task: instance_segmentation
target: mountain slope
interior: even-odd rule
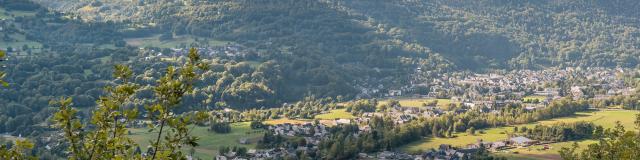
[[[639,21],[640,16],[636,10],[640,3],[632,0],[620,1],[524,1],[490,0],[475,1],[467,0],[450,1],[444,0],[413,0],[393,1],[373,0],[338,1],[332,0],[308,1],[246,1],[240,0],[219,2],[197,1],[139,1],[135,2],[118,0],[102,1],[102,8],[85,17],[99,17],[104,20],[122,20],[126,17],[132,17],[133,21],[158,23],[164,31],[171,31],[178,34],[189,34],[251,42],[258,44],[264,41],[277,41],[275,48],[306,46],[305,51],[317,50],[322,53],[331,52],[348,52],[348,56],[339,55],[338,61],[368,60],[387,55],[404,55],[396,50],[407,50],[420,54],[439,53],[462,68],[537,68],[551,66],[621,66],[634,67],[638,62],[640,40]],[[83,13],[88,5],[95,4],[94,0],[78,0],[85,3],[65,2],[39,1],[64,11]],[[383,48],[376,54],[362,48]],[[377,57],[366,59],[367,55]],[[345,47],[331,47],[336,45]]]

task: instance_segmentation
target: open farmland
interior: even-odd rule
[[[194,127],[191,133],[200,138],[198,142],[199,146],[195,148],[196,153],[195,156],[204,159],[212,159],[217,153],[219,148],[227,146],[231,147],[236,146],[251,149],[256,147],[256,143],[262,135],[262,130],[255,130],[250,128],[250,122],[244,122],[240,123],[231,123],[231,132],[226,134],[221,134],[207,131],[208,127]],[[130,137],[137,143],[140,144],[141,150],[146,151],[149,141],[157,135],[157,131],[152,132],[148,132],[148,128],[137,128],[135,129],[130,129],[132,133]],[[240,144],[239,141],[242,138],[247,138],[250,143],[248,144]],[[186,147],[184,148],[187,152],[191,147]]]
[[[513,132],[513,128],[517,127],[521,128],[525,126],[530,128],[538,124],[551,124],[560,122],[569,123],[581,121],[593,122],[594,124],[602,126],[606,128],[613,128],[618,120],[625,128],[630,129],[634,128],[635,115],[640,113],[640,111],[622,110],[598,110],[600,111],[584,112],[577,113],[575,116],[559,118],[527,124],[512,126],[486,129],[481,131],[485,133],[477,133],[474,135],[470,135],[466,133],[456,133],[454,138],[424,138],[423,140],[409,144],[402,148],[404,151],[415,152],[429,149],[436,148],[441,144],[450,144],[454,146],[462,147],[467,145],[471,142],[475,142],[480,139],[488,142],[503,140],[508,138],[507,132]],[[524,154],[540,155],[540,159],[544,159],[545,155],[560,158],[557,152],[560,148],[569,146],[574,142],[564,142],[559,143],[551,144],[551,149],[547,150],[538,150],[539,146],[534,146],[523,149],[514,149],[521,154],[526,153]],[[596,141],[590,140],[580,141],[580,144],[585,146]],[[512,154],[512,152],[507,153],[501,153],[501,155],[508,154]],[[518,157],[516,153],[511,156]]]
[[[336,110],[332,110],[328,113],[322,114],[315,116],[315,119],[327,120],[342,119],[352,119],[356,117],[352,115],[352,114],[346,111],[346,109],[334,109]]]

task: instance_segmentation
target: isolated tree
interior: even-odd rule
[[[466,132],[470,135],[475,135],[475,128],[473,127],[469,127],[471,128],[468,128]]]

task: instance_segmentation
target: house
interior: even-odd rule
[[[448,144],[442,144],[439,146],[439,150],[447,150],[452,149],[452,146]]]
[[[584,97],[584,91],[583,93],[582,88],[585,88],[581,86],[572,86],[570,90],[572,95],[573,95],[574,100],[575,99],[579,99],[583,97]]]
[[[218,160],[227,160],[227,157],[219,155],[217,155],[215,159]]]
[[[240,144],[249,144],[248,139],[246,138],[240,138],[239,141]]]
[[[255,149],[249,149],[247,152],[247,154],[251,155],[255,155],[257,152],[257,150]]]
[[[357,127],[359,128],[359,131],[363,132],[367,132],[370,131],[370,126],[368,125],[363,125],[365,126],[361,126]]]
[[[402,124],[408,122],[412,120],[412,117],[408,115],[400,115],[396,120],[396,124]]]
[[[492,145],[488,146],[491,150],[495,151],[500,150],[501,150],[507,147],[506,143],[501,141],[497,141],[499,142],[494,142],[490,144]]]
[[[520,147],[524,147],[536,144],[539,141],[533,140],[532,140],[528,138],[521,136],[517,136],[519,137],[514,137],[509,139],[509,142],[515,145]]]
[[[476,104],[474,103],[467,102],[463,103],[463,106],[468,107],[474,109],[476,108]]]
[[[393,159],[395,157],[395,153],[393,152],[385,151],[381,153],[379,153],[377,158],[380,159]]]
[[[389,90],[389,96],[402,96],[402,91],[400,90]]]
[[[350,124],[351,122],[351,120],[349,119],[338,119],[337,121],[336,119],[336,124]]]

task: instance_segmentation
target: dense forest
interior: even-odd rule
[[[449,62],[453,63],[438,65],[452,65],[464,68],[490,67],[495,68],[538,68],[546,66],[620,66],[635,67],[638,62],[639,14],[636,10],[640,3],[632,0],[612,1],[571,1],[567,0],[519,1],[486,0],[478,1],[465,0],[457,1],[433,0],[371,1],[346,1],[322,0],[316,1],[212,1],[196,0],[182,1],[162,0],[130,1],[108,1],[86,0],[58,1],[40,0],[39,3],[54,9],[78,14],[88,21],[130,21],[140,23],[155,23],[162,31],[177,34],[187,34],[238,41],[278,50],[285,48],[297,55],[302,54],[309,56],[316,52],[328,59],[339,63],[360,62],[365,66],[386,67],[398,62],[395,57],[418,57],[430,59],[428,66]],[[90,11],[86,6],[93,6]]]

